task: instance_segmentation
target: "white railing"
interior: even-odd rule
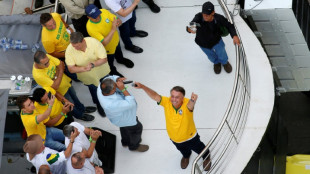
[[[222,173],[232,157],[241,138],[245,125],[247,119],[250,102],[250,78],[248,66],[246,57],[243,46],[241,42],[239,46],[235,45],[236,55],[236,65],[235,78],[232,92],[230,100],[224,116],[219,126],[211,139],[205,148],[202,153],[200,153],[194,161],[192,167],[191,174],[201,173],[204,171],[203,164],[203,155],[207,152],[208,148],[210,150],[211,166],[210,170],[206,173],[214,173],[218,174]],[[218,0],[219,3],[225,15],[229,22],[233,23],[232,17],[225,4],[222,0]],[[238,37],[241,40],[238,30],[236,29]]]

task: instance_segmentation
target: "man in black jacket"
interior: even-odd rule
[[[232,24],[223,16],[214,12],[214,6],[210,1],[204,3],[202,7],[202,12],[196,14],[194,18],[191,23],[194,23],[196,26],[196,28],[191,28],[187,27],[187,31],[190,33],[196,34],[195,42],[199,45],[202,50],[208,57],[211,62],[214,63],[214,72],[218,75],[221,71],[221,64],[227,73],[230,73],[232,70],[232,66],[228,61],[228,57],[225,49],[225,45],[221,37],[222,31],[220,28],[224,27],[228,30],[230,34],[233,39],[233,43],[239,45],[240,42],[233,24]]]

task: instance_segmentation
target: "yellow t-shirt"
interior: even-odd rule
[[[189,102],[189,98],[184,98],[182,106],[178,109],[175,109],[170,100],[170,96],[169,98],[164,96],[162,96],[159,104],[163,106],[164,107],[166,122],[166,128],[169,136],[171,140],[177,143],[183,142],[193,137],[196,133],[197,132],[193,118],[193,112],[190,111],[187,107],[187,103]]]
[[[56,98],[53,105],[50,116],[49,117],[47,121],[45,119],[44,121],[45,123],[50,119],[57,117],[62,111],[63,104]],[[47,104],[43,104],[36,102],[34,102],[34,105],[38,112],[40,113],[44,113],[48,108],[48,104],[46,103]],[[57,126],[61,124],[65,118],[63,115],[54,126]],[[53,93],[52,90],[51,93]]]
[[[37,115],[41,114],[43,113],[39,113],[36,109],[32,112],[34,113],[23,113],[23,110],[21,113],[21,119],[26,130],[27,134],[28,137],[33,134],[39,134],[42,138],[44,141],[46,137],[46,126],[43,124],[45,123],[49,120],[47,119],[39,123],[37,121]]]
[[[33,65],[32,73],[33,75],[34,80],[41,86],[44,87],[51,87],[54,82],[54,80],[56,73],[56,65],[57,67],[60,63],[60,60],[52,56],[47,54],[47,56],[49,59],[49,66],[46,68],[42,69],[38,69]],[[61,82],[58,89],[57,90],[60,94],[65,95],[70,87],[71,87],[71,80],[67,75],[63,74]]]
[[[100,21],[96,23],[89,20],[88,21],[86,25],[87,31],[90,36],[95,38],[99,41],[102,42],[107,35],[108,35],[112,28],[112,20],[113,22],[116,18],[116,16],[108,11],[108,10],[103,9],[99,10],[102,12],[100,16]],[[117,46],[119,43],[119,35],[117,30],[116,30],[113,35],[111,40],[105,47],[107,54],[114,54]]]
[[[107,58],[107,55],[105,49],[101,43],[95,39],[90,37],[87,37],[83,39],[85,39],[87,47],[85,51],[85,52],[77,50],[70,44],[67,49],[66,52],[66,59],[65,59],[67,66],[86,66],[90,63],[100,59]],[[91,71],[85,72],[77,73],[77,78],[81,81],[86,85],[88,85],[92,84],[96,86],[100,85],[99,84],[99,80],[110,73],[110,68],[108,64],[108,62],[106,62],[106,63],[96,67],[92,68]]]
[[[70,44],[70,36],[66,30],[66,28],[64,24],[61,19],[61,15],[57,13],[51,13],[52,16],[56,23],[56,28],[53,30],[49,30],[45,27],[42,27],[41,40],[44,47],[47,53],[60,52],[64,52],[69,44]]]

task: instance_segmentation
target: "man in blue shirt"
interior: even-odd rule
[[[114,76],[109,76],[105,78],[97,89],[97,93],[98,99],[102,107],[104,108],[106,115],[112,123],[120,128],[121,137],[121,141],[123,146],[124,147],[128,146],[130,151],[146,152],[150,147],[147,145],[140,144],[143,127],[136,116],[137,104],[134,97],[129,93],[125,87],[123,82],[126,78],[120,78],[119,76],[113,75]]]

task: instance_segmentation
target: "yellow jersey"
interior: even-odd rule
[[[193,118],[193,112],[191,111],[187,108],[187,104],[190,100],[188,98],[184,98],[182,106],[179,108],[174,108],[174,107],[171,102],[169,97],[162,96],[159,104],[164,107],[165,116],[166,122],[166,127],[168,135],[173,142],[180,143],[186,141],[192,138],[196,133],[197,132]]]
[[[35,109],[32,113],[23,113],[23,111],[21,111],[21,119],[26,130],[27,134],[28,137],[33,134],[39,134],[45,142],[46,134],[46,126],[44,124],[50,119],[45,119],[45,120],[39,123],[38,123],[37,119],[37,115],[41,114]]]
[[[100,15],[100,21],[96,23],[89,20],[88,21],[86,25],[87,31],[90,36],[96,39],[101,42],[103,41],[105,37],[109,34],[112,28],[112,21],[116,20],[117,17],[113,14],[109,12],[110,11],[104,9],[100,9],[100,10],[102,13]],[[119,43],[119,35],[117,30],[116,30],[113,35],[111,40],[105,47],[107,54],[114,54],[117,46]]]
[[[60,64],[60,60],[50,55],[46,54],[49,59],[49,65],[47,68],[41,69],[37,69],[33,64],[32,74],[34,79],[38,84],[44,88],[45,87],[50,87],[53,85],[56,73],[56,67]],[[60,94],[65,95],[70,87],[71,87],[71,77],[70,79],[67,75],[63,74],[61,82],[58,89],[57,90]]]
[[[56,28],[53,30],[49,30],[45,27],[42,27],[41,38],[42,43],[47,53],[60,52],[64,52],[69,44],[70,44],[70,36],[66,29],[65,25],[62,21],[61,19],[61,15],[57,13],[51,13],[52,16],[56,23]]]

